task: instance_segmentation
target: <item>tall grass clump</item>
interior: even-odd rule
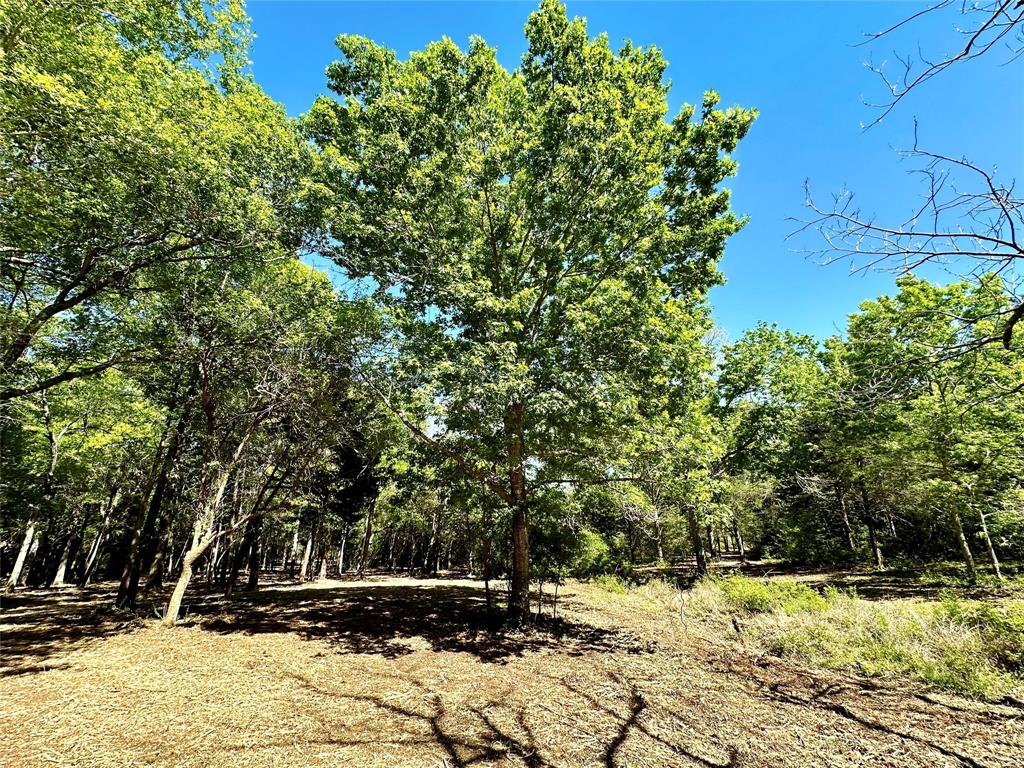
[[[869,602],[853,593],[827,588],[822,592],[790,579],[758,580],[736,575],[723,579],[708,579],[695,586],[685,600],[684,613],[691,617],[711,615],[735,618],[746,636],[770,652],[828,668],[853,671],[870,676],[912,678],[944,690],[978,698],[993,700],[1024,697],[1024,602],[1017,600],[985,601],[960,599],[948,593],[938,602],[910,601]]]

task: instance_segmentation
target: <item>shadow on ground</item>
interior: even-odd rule
[[[578,655],[588,651],[645,652],[645,646],[630,633],[599,628],[561,618],[544,618],[519,631],[502,626],[503,615],[498,608],[489,612],[483,591],[471,586],[443,583],[427,585],[362,585],[262,591],[227,601],[209,602],[193,611],[207,630],[223,633],[243,632],[248,634],[293,633],[305,638],[327,641],[341,653],[379,654],[391,659],[420,649],[472,653],[485,662],[502,662],[509,658],[550,648],[567,655]]]
[[[112,594],[107,586],[85,588],[23,590],[3,597],[0,621],[3,625],[0,676],[20,675],[66,666],[52,663],[50,659],[63,655],[81,645],[137,628],[142,625],[136,614],[126,611],[112,609]]]
[[[418,695],[407,697],[408,703],[400,703],[383,696],[340,692],[304,675],[293,675],[305,686],[322,695],[349,700],[355,704],[372,707],[380,713],[380,729],[392,726],[398,737],[391,741],[379,732],[369,738],[349,733],[315,741],[319,745],[335,746],[384,745],[435,745],[444,751],[443,766],[466,768],[479,764],[504,764],[510,757],[529,768],[554,768],[557,764],[549,758],[529,722],[537,715],[521,707],[510,707],[507,701],[495,699],[454,711],[446,706],[441,693],[416,680],[409,681],[417,690]],[[738,750],[726,746],[727,757],[719,761],[708,759],[653,731],[647,722],[652,714],[667,715],[649,701],[636,685],[612,673],[606,680],[616,688],[614,694],[598,697],[579,687],[550,677],[553,700],[568,699],[575,706],[593,709],[603,714],[605,728],[600,733],[587,733],[586,743],[593,749],[593,765],[608,768],[629,765],[620,755],[627,740],[636,741],[633,751],[674,755],[673,766],[681,761],[706,768],[736,768],[739,764]],[[266,748],[289,747],[292,742],[283,741],[262,745]]]

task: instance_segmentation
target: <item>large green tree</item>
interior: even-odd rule
[[[718,185],[737,168],[730,156],[756,115],[748,109],[717,110],[718,95],[708,92],[699,111],[689,106],[667,121],[665,61],[658,50],[626,44],[614,51],[606,36],[589,37],[584,19],[569,19],[558,0],[545,0],[525,25],[528,49],[513,73],[499,66],[494,49],[474,38],[465,52],[446,39],[402,59],[363,37],[340,36],[342,58],[327,69],[334,98],[318,98],[304,124],[323,152],[323,182],[333,245],[328,254],[353,275],[373,278],[379,300],[393,312],[397,354],[388,368],[389,382],[405,385],[391,393],[376,385],[419,435],[485,485],[511,510],[512,566],[510,613],[515,620],[528,611],[528,508],[539,484],[591,470],[591,445],[614,440],[617,427],[646,377],[658,376],[659,319],[671,297],[696,302],[719,278],[716,266],[727,238],[743,224],[729,209],[729,194]],[[415,415],[403,402],[423,405]]]
[[[237,0],[153,2],[146,0],[69,0],[57,3],[12,0],[0,6],[0,380],[0,400],[7,400],[85,375],[168,353],[136,335],[133,325],[140,291],[157,291],[183,278],[178,265],[213,260],[228,266],[242,259],[257,260],[298,247],[306,230],[301,224],[302,174],[311,157],[282,111],[244,73],[248,22]],[[39,369],[40,345],[53,366]]]

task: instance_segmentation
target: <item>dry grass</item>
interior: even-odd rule
[[[46,618],[78,604],[75,590],[61,592],[62,608],[40,593],[19,596],[5,613],[4,675],[0,680],[0,765],[391,766],[898,766],[1016,768],[1024,762],[1024,727],[1020,711],[830,674],[812,673],[755,652],[699,623],[684,624],[670,606],[676,593],[662,585],[615,596],[588,585],[569,585],[559,611],[566,618],[520,634],[497,631],[485,613],[480,585],[464,581],[380,580],[367,583],[328,582],[314,587],[270,589],[252,598],[209,602],[184,625],[167,631],[152,621],[126,623],[90,607],[75,611],[71,630]],[[94,638],[85,630],[90,614],[102,631]],[[27,634],[41,646],[18,641]]]
[[[822,593],[788,577],[766,580],[734,576],[703,581],[689,590],[681,609],[687,617],[725,627],[732,625],[759,647],[768,652],[835,669],[855,671],[870,676],[912,678],[944,690],[990,700],[1024,701],[1024,601],[1008,597],[969,601],[947,592],[934,601],[915,599],[867,601],[854,594],[828,587]]]

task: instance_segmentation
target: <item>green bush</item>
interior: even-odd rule
[[[576,556],[573,561],[572,566],[573,573],[582,578],[586,578],[607,573],[614,569],[614,561],[609,545],[601,535],[588,529],[584,529],[579,532]]]
[[[776,611],[787,614],[802,611],[813,611],[822,610],[828,606],[828,599],[816,590],[792,579],[757,580],[738,575],[734,575],[716,581],[726,600],[733,607],[752,613]]]
[[[625,594],[627,591],[627,586],[622,579],[615,575],[609,574],[603,574],[594,578],[592,582],[595,586],[604,591],[616,594]]]

